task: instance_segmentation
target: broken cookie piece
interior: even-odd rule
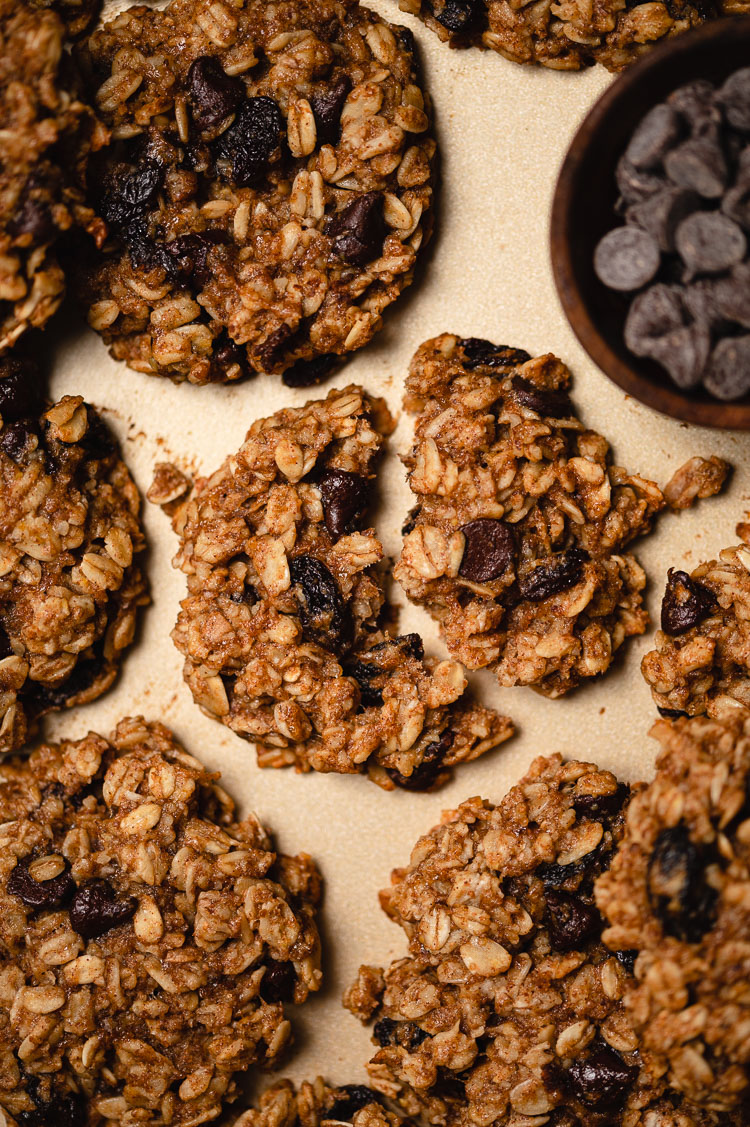
[[[405,406],[417,416],[415,443],[405,461],[417,503],[405,524],[403,551],[394,573],[409,598],[437,618],[451,655],[470,669],[493,668],[501,685],[529,685],[550,698],[562,695],[586,679],[605,673],[625,638],[644,633],[648,619],[641,599],[646,577],[636,559],[624,550],[630,541],[649,530],[653,518],[668,502],[678,509],[721,488],[729,468],[720,459],[693,459],[677,473],[664,494],[656,484],[611,464],[607,440],[580,423],[569,396],[570,372],[552,354],[533,359],[526,352],[478,339],[460,339],[447,333],[422,345],[413,359],[406,385]]]
[[[388,632],[382,545],[365,517],[385,436],[394,426],[384,403],[352,385],[299,408],[282,410],[253,424],[241,448],[210,477],[198,480],[191,496],[178,500],[185,483],[174,471],[161,468],[149,496],[168,505],[181,545],[174,564],[188,576],[188,590],[172,637],[185,658],[184,676],[200,708],[257,745],[260,766],[367,774],[386,789],[428,790],[446,780],[453,765],[475,758],[506,740],[513,731],[510,720],[471,702],[463,670],[456,662],[426,659],[419,635],[394,637]]]

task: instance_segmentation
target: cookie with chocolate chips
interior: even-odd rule
[[[138,370],[200,384],[235,380],[258,371],[284,373],[292,386],[317,383],[343,356],[366,344],[380,326],[382,313],[411,281],[416,259],[431,230],[434,155],[429,100],[422,88],[411,35],[350,0],[283,0],[279,3],[174,0],[163,10],[129,8],[92,35],[85,51],[93,101],[115,140],[91,178],[91,202],[98,207],[110,233],[101,253],[84,269],[79,288],[92,326],[103,335],[113,355]]]
[[[714,1112],[729,1111],[747,1101],[750,1058],[750,945],[750,723],[746,709],[728,703],[715,718],[701,717],[659,720],[650,733],[661,743],[654,780],[634,798],[628,811],[624,837],[610,869],[596,884],[596,902],[609,923],[602,938],[612,949],[629,948],[635,955],[635,979],[627,992],[626,1007],[641,1044],[674,1088]]]
[[[66,396],[53,406],[44,401],[39,372],[32,361],[13,355],[0,362],[0,755],[19,749],[39,716],[96,699],[114,682],[124,653],[133,641],[138,607],[148,602],[146,579],[140,562],[145,544],[139,513],[140,496],[111,432],[96,411],[77,396]]]
[[[260,765],[352,774],[365,772],[385,789],[430,790],[446,781],[455,765],[475,758],[509,738],[514,728],[508,718],[474,703],[459,663],[426,658],[419,634],[395,636],[389,632],[393,616],[387,604],[384,553],[367,514],[375,495],[376,474],[384,440],[394,425],[384,403],[353,385],[302,407],[284,409],[252,425],[241,448],[207,479],[197,480],[194,490],[171,466],[159,467],[148,497],[170,510],[181,543],[174,563],[186,574],[188,588],[172,638],[185,659],[184,678],[201,709],[256,745]]]
[[[383,907],[408,935],[409,953],[384,971],[365,966],[344,1001],[362,1019],[374,1019],[373,1039],[378,1048],[367,1067],[372,1085],[394,1097],[410,1114],[424,1114],[429,1122],[457,1127],[485,1121],[503,1127],[520,1124],[643,1127],[708,1127],[718,1121],[694,1109],[680,1094],[672,1098],[639,1045],[622,1002],[633,970],[630,950],[609,951],[601,941],[603,921],[594,901],[594,882],[609,866],[622,835],[630,791],[609,772],[557,756],[537,759],[526,776],[496,805],[476,798],[463,803],[417,843],[408,866],[393,873],[391,887],[380,894]]]
[[[295,1087],[289,1080],[281,1080],[265,1089],[259,1097],[257,1105],[240,1113],[239,1117],[230,1121],[229,1127],[320,1127],[325,1123],[350,1124],[354,1127],[413,1127],[412,1121],[406,1118],[390,1101],[386,1102],[381,1094],[363,1084],[349,1084],[332,1086],[318,1076],[313,1082],[306,1081]]]
[[[212,1121],[237,1094],[236,1076],[254,1064],[273,1065],[291,1036],[284,1003],[300,1002],[319,987],[319,946],[315,917],[320,881],[310,858],[278,855],[264,829],[252,815],[239,821],[231,800],[200,762],[183,751],[166,727],[138,718],[123,720],[109,740],[92,733],[80,741],[40,747],[27,759],[0,763],[0,1104],[7,1127],[79,1127],[102,1122],[187,1125]]]

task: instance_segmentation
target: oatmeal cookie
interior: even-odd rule
[[[720,15],[741,14],[750,11],[748,0],[652,0],[638,4],[637,0],[598,0],[593,4],[578,3],[574,0],[543,0],[531,3],[520,0],[400,0],[400,10],[416,15],[443,40],[454,46],[474,45],[492,49],[514,62],[540,65],[559,70],[577,70],[599,62],[611,71],[618,71],[633,62],[657,42],[688,30]]]
[[[232,380],[256,371],[285,372],[293,385],[317,382],[339,357],[366,344],[380,325],[382,312],[411,280],[418,252],[430,231],[435,142],[430,134],[430,105],[421,87],[410,32],[391,26],[353,0],[286,0],[270,5],[259,0],[173,0],[164,11],[133,7],[94,33],[87,48],[96,106],[116,139],[98,176],[97,202],[111,234],[102,256],[85,271],[80,286],[91,324],[111,347],[112,355],[140,371],[198,383]]]
[[[81,397],[68,396],[48,408],[36,401],[38,373],[30,362],[11,355],[0,363],[0,754],[19,749],[37,718],[49,712],[88,702],[102,694],[114,682],[123,652],[133,640],[137,608],[147,602],[147,586],[139,558],[144,548],[139,494],[112,435],[100,417]]]
[[[645,655],[640,669],[663,716],[710,714],[724,708],[728,697],[750,708],[750,547],[740,545],[721,552],[718,560],[702,563],[689,574],[680,570],[670,569],[661,611],[661,628],[656,634],[655,649]]]
[[[625,638],[643,633],[649,620],[641,599],[646,577],[636,558],[623,550],[631,540],[649,530],[653,516],[668,504],[677,509],[720,490],[729,468],[720,459],[691,459],[663,492],[652,482],[611,464],[608,442],[579,422],[569,397],[570,373],[552,354],[532,359],[525,351],[445,334],[422,345],[414,357],[406,385],[405,408],[417,415],[415,445],[405,461],[417,503],[404,528],[404,545],[394,573],[410,600],[426,607],[439,622],[450,654],[470,669],[493,667],[501,685],[527,685],[550,697],[561,696],[587,678],[605,673]]]
[[[609,946],[634,951],[636,979],[626,1004],[641,1043],[676,1088],[712,1110],[730,1109],[747,1093],[750,1050],[750,723],[747,712],[730,707],[720,718],[698,717],[658,721],[651,731],[661,745],[654,781],[631,801],[624,837],[610,870],[596,884],[596,902],[610,924],[602,936]]]
[[[410,1114],[425,1113],[434,1124],[555,1125],[597,1127],[713,1123],[712,1119],[692,1118],[680,1096],[671,1101],[647,1059],[642,1057],[622,1003],[630,976],[630,952],[610,953],[601,942],[602,921],[593,901],[593,880],[607,869],[622,833],[629,788],[593,765],[553,757],[536,759],[527,775],[497,806],[477,798],[464,803],[417,843],[407,868],[394,872],[392,887],[380,895],[386,912],[404,928],[409,941],[409,957],[394,962],[384,975],[376,968],[364,968],[344,1003],[365,1019],[375,1015],[373,1038],[379,1048],[368,1067],[372,1085],[400,1102]]]
[[[350,1124],[355,1127],[406,1127],[410,1122],[394,1106],[386,1105],[381,1094],[366,1086],[357,1084],[331,1086],[319,1077],[312,1082],[304,1082],[297,1088],[288,1080],[278,1081],[262,1093],[257,1105],[231,1120],[230,1127],[321,1127],[323,1123]]]
[[[82,205],[82,170],[88,149],[103,143],[103,134],[90,109],[79,99],[77,81],[64,48],[65,30],[56,13],[13,0],[0,0],[0,132],[2,136],[2,163],[0,167],[0,352],[8,350],[27,328],[43,326],[59,306],[65,288],[63,272],[56,258],[55,245],[61,233],[70,229],[74,222],[85,224],[90,217]]]
[[[199,761],[186,754],[163,725],[134,718],[123,720],[109,740],[92,733],[80,741],[40,747],[27,759],[0,763],[0,1104],[8,1127],[95,1127],[106,1123],[182,1127],[208,1122],[219,1114],[222,1100],[236,1094],[235,1075],[256,1064],[274,1064],[291,1035],[283,1003],[302,1001],[319,986],[318,939],[314,918],[320,879],[309,857],[277,855],[265,830],[252,815],[238,822],[233,802]]]
[[[282,410],[252,425],[240,450],[209,478],[199,480],[191,497],[179,501],[188,484],[172,467],[159,469],[148,498],[171,507],[181,546],[174,563],[188,576],[188,590],[172,637],[185,658],[185,678],[200,708],[257,745],[260,766],[352,773],[366,772],[384,788],[427,789],[445,780],[454,764],[480,756],[512,735],[511,721],[470,701],[463,672],[457,662],[425,659],[419,635],[389,636],[382,545],[363,517],[370,499],[383,440],[393,425],[384,403],[352,385],[299,408]]]

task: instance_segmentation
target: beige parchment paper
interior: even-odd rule
[[[730,489],[679,517],[664,515],[654,533],[635,549],[649,576],[648,606],[657,615],[667,566],[691,566],[735,542],[734,527],[750,500],[749,435],[689,428],[628,399],[598,371],[577,343],[558,305],[548,259],[548,214],[557,171],[578,123],[612,78],[601,68],[572,74],[522,68],[486,51],[452,52],[416,20],[398,12],[396,0],[371,0],[382,15],[411,26],[419,43],[434,104],[442,159],[442,184],[434,243],[419,282],[393,308],[380,335],[320,391],[354,381],[387,398],[392,409],[399,412],[404,374],[419,343],[444,330],[480,336],[538,353],[554,350],[574,372],[574,399],[584,420],[610,438],[618,462],[664,483],[690,455],[719,453],[736,466]],[[525,689],[500,689],[489,671],[472,677],[484,701],[514,717],[519,735],[496,752],[459,770],[453,782],[434,795],[386,793],[362,778],[257,769],[254,748],[199,712],[181,678],[181,660],[170,639],[185,581],[170,565],[176,542],[162,512],[145,505],[153,604],[142,615],[138,644],[127,656],[119,682],[101,701],[48,721],[46,736],[78,738],[91,729],[107,734],[122,716],[140,713],[170,725],[188,750],[222,773],[223,783],[244,810],[255,809],[285,851],[312,853],[326,879],[322,918],[324,985],[320,994],[292,1013],[296,1042],[283,1073],[297,1080],[323,1073],[333,1082],[362,1082],[371,1048],[368,1033],[340,1005],[341,994],[362,961],[384,963],[405,953],[404,934],[381,914],[376,896],[394,866],[405,863],[415,840],[438,820],[442,811],[477,793],[495,801],[517,780],[535,755],[554,751],[591,759],[629,779],[649,774],[655,746],[646,734],[655,713],[638,667],[651,636],[635,640],[606,678],[559,701],[548,701]],[[102,409],[121,441],[125,456],[144,495],[156,461],[173,460],[191,472],[209,472],[238,447],[252,420],[320,393],[284,389],[278,377],[260,377],[239,386],[195,388],[132,372],[109,358],[105,347],[70,306],[47,335],[53,361],[52,393],[82,395]],[[402,523],[411,501],[398,455],[410,443],[411,423],[402,416],[383,469],[375,525],[391,557],[398,554]],[[428,652],[446,655],[427,614],[404,605],[401,628],[422,632]],[[108,12],[127,6],[118,0]]]

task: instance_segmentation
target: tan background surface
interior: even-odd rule
[[[718,452],[737,467],[730,491],[679,517],[664,515],[655,533],[636,550],[650,577],[649,606],[657,614],[667,566],[694,564],[734,542],[734,527],[750,494],[750,474],[745,464],[750,436],[691,429],[629,401],[593,366],[575,340],[558,305],[548,262],[548,211],[557,170],[579,120],[612,78],[601,69],[574,74],[520,68],[490,53],[451,51],[417,21],[399,14],[395,0],[373,0],[378,12],[412,26],[420,45],[435,109],[444,170],[436,236],[423,277],[392,311],[380,336],[327,385],[359,381],[399,410],[403,377],[417,344],[444,330],[480,336],[535,352],[556,351],[575,372],[574,398],[585,421],[608,436],[620,463],[664,483],[688,456]],[[322,922],[325,980],[322,992],[293,1015],[297,1043],[284,1071],[298,1080],[321,1072],[334,1082],[362,1081],[370,1035],[340,1007],[340,995],[362,961],[383,962],[404,952],[403,934],[380,913],[376,897],[395,865],[405,863],[415,839],[437,821],[441,811],[474,794],[497,800],[536,754],[556,751],[591,758],[631,779],[649,771],[655,745],[645,736],[654,712],[638,666],[650,638],[636,640],[606,678],[560,701],[547,701],[524,689],[500,690],[489,672],[473,678],[485,702],[506,711],[518,723],[519,735],[495,753],[459,771],[453,783],[433,796],[385,793],[362,777],[307,775],[258,769],[253,748],[198,711],[181,679],[181,661],[169,638],[185,582],[169,565],[176,544],[164,515],[147,504],[145,513],[153,603],[142,616],[140,635],[115,688],[99,702],[49,722],[48,735],[77,737],[92,729],[107,733],[123,715],[138,713],[167,722],[190,751],[221,772],[225,786],[245,810],[255,809],[285,851],[307,851],[318,860],[326,885]],[[319,393],[284,389],[277,378],[258,378],[241,386],[196,388],[134,373],[111,360],[99,338],[79,325],[71,308],[49,336],[57,345],[53,381],[54,395],[81,394],[105,411],[144,494],[155,462],[169,458],[192,470],[210,472],[239,445],[252,419]],[[398,553],[400,527],[411,501],[397,453],[410,443],[410,423],[404,418],[390,443],[375,523],[388,551]],[[425,613],[405,607],[401,626],[424,633],[428,651],[445,654]]]

